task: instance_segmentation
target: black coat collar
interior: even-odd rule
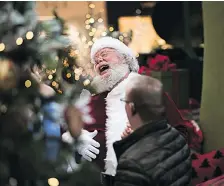
[[[131,134],[122,140],[115,142],[113,145],[117,158],[118,159],[127,149],[138,141],[145,137],[145,136],[150,134],[151,133],[158,131],[167,127],[167,123],[166,120],[160,120],[162,121],[158,121],[143,125],[143,126],[136,130]]]

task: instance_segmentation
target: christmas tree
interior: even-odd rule
[[[104,21],[102,17],[102,13],[101,11],[98,15],[94,15],[95,4],[93,2],[89,2],[88,5],[88,14],[86,14],[85,27],[88,32],[87,41],[86,39],[87,46],[91,47],[96,40],[97,39],[101,37],[108,36],[118,39],[122,42],[128,45],[132,40],[133,33],[131,29],[130,31],[124,33],[117,31],[115,31],[113,26],[106,27]]]
[[[76,143],[72,146],[62,142],[60,136],[61,124],[68,129],[73,137],[77,137],[80,130],[74,124],[72,120],[76,119],[76,122],[82,123],[84,117],[78,110],[77,101],[81,92],[84,87],[84,78],[79,81],[68,81],[67,70],[63,78],[63,62],[71,49],[70,42],[64,33],[65,27],[63,20],[59,18],[56,13],[54,19],[42,22],[37,21],[34,2],[12,2],[0,2],[0,66],[0,139],[0,186],[13,185],[21,186],[42,185],[60,185],[65,185],[67,186],[80,184],[85,185],[90,185],[90,183],[82,183],[84,180],[81,173],[85,173],[89,175],[93,175],[92,183],[95,180],[99,186],[98,178],[98,172],[93,168],[85,164],[78,165],[75,161],[74,156]],[[57,86],[56,90],[60,90],[64,87],[63,91],[56,91],[60,94],[55,94],[51,90],[49,95],[44,93],[50,88],[45,85],[44,78],[38,73],[43,71],[48,72],[55,72],[54,77],[58,80],[58,84],[62,85],[66,84],[66,87]],[[76,60],[72,59],[72,65],[76,67]],[[52,81],[50,85],[56,85]],[[86,121],[91,118],[85,117]],[[70,82],[73,86],[68,86]],[[68,84],[64,83],[65,79]]]
[[[205,159],[204,160],[201,165],[200,168],[206,168],[210,167],[210,165],[208,159],[207,158]]]
[[[220,167],[216,167],[215,172],[214,170],[213,176],[214,178],[222,175],[222,171]]]
[[[221,151],[217,150],[213,158],[215,159],[219,159],[223,157],[223,155]]]
[[[205,177],[203,181],[205,182],[209,180],[208,177]]]
[[[194,153],[191,155],[191,159],[194,160],[198,159],[197,155]]]
[[[197,178],[198,177],[197,173],[193,167],[192,169],[192,178]]]

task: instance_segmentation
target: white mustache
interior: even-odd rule
[[[112,90],[110,89],[126,75],[129,70],[129,66],[128,65],[123,63],[124,64],[118,63],[112,63],[111,62],[110,67],[108,70],[110,74],[108,77],[103,77],[99,75],[96,76],[93,80],[91,84],[97,92],[98,93],[103,93],[101,92]]]

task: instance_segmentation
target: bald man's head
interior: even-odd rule
[[[147,122],[151,120],[154,120],[161,117],[162,116],[164,112],[163,97],[163,88],[162,83],[158,80],[154,78],[147,76],[136,74],[130,78],[130,81],[128,86],[126,90],[126,99],[129,101],[134,103],[136,110],[140,116],[143,121]]]

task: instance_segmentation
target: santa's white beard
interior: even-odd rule
[[[109,73],[109,75],[105,77],[98,75],[95,77],[94,78],[91,84],[94,89],[95,92],[97,93],[101,93],[107,91],[111,91],[118,82],[122,80],[122,78],[124,78],[126,74],[130,72],[129,67],[129,65],[124,63],[118,63],[114,64],[112,61],[110,64],[109,62],[109,67],[110,67],[107,73]]]

